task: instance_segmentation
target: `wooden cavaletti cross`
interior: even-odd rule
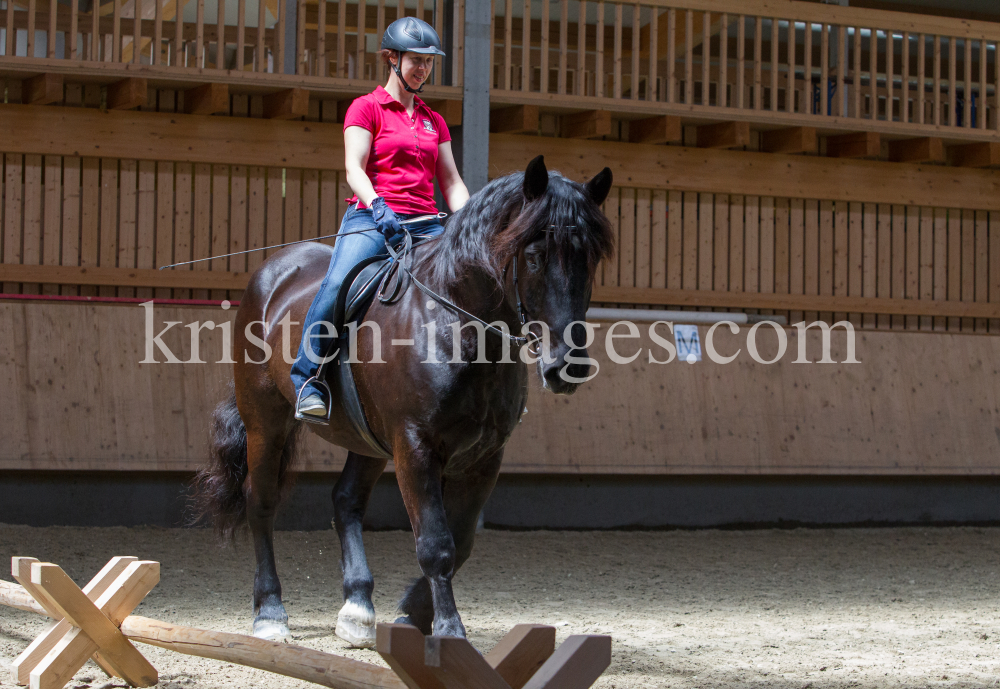
[[[82,591],[59,566],[32,558],[18,557],[12,559],[12,575],[55,621],[12,663],[16,682],[37,689],[57,689],[63,687],[89,658],[93,657],[96,663],[111,676],[118,676],[137,688],[153,686],[158,682],[157,671],[125,637],[119,629],[121,623],[159,581],[159,562],[139,561],[134,557],[117,557],[111,560]]]
[[[129,614],[159,581],[159,563],[117,556],[82,590],[56,565],[21,556],[12,559],[12,572],[21,587],[0,580],[0,604],[48,615],[54,622],[13,662],[14,682],[36,689],[61,689],[90,657],[107,673],[137,687],[154,686],[158,680],[157,672],[130,642],[140,642],[187,654],[245,665],[339,689],[588,689],[611,663],[611,637],[595,635],[571,636],[556,650],[554,627],[522,624],[515,627],[484,657],[465,638],[425,636],[415,627],[401,624],[380,624],[377,628],[377,649],[392,670],[317,650],[235,634],[184,627]]]

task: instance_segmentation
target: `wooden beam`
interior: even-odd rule
[[[827,156],[833,158],[870,158],[877,157],[881,150],[881,138],[879,134],[872,132],[858,132],[826,137]]]
[[[920,138],[894,140],[888,142],[888,160],[892,162],[907,163],[925,163],[929,162],[942,163],[946,161],[945,150],[942,139],[934,137],[922,137]]]
[[[263,114],[266,119],[276,119],[283,120],[307,116],[309,109],[309,91],[301,88],[292,88],[263,96]]]
[[[129,110],[147,105],[148,99],[148,83],[146,79],[132,77],[110,84],[107,89],[107,106],[109,110]]]
[[[818,149],[818,140],[816,127],[794,127],[782,129],[762,131],[760,135],[760,148],[762,152],[791,154],[800,153],[816,153]]]
[[[750,141],[750,130],[748,122],[738,122],[737,121],[697,126],[696,144],[698,148],[723,149],[742,147],[749,145]]]
[[[209,83],[184,91],[184,112],[192,115],[210,115],[218,113],[228,113],[230,106],[229,88],[226,84]]]
[[[629,139],[630,143],[651,144],[663,144],[679,142],[683,139],[681,118],[676,116],[660,116],[642,119],[633,120],[628,123],[629,133]]]
[[[64,78],[60,74],[44,73],[22,81],[22,91],[21,96],[23,104],[32,105],[45,105],[62,101],[64,97]]]
[[[1000,303],[996,303],[903,299],[730,292],[719,290],[685,290],[675,289],[597,286],[593,289],[592,302],[687,307],[756,308],[799,311],[816,311],[981,318],[1000,318]]]
[[[21,282],[54,284],[163,287],[228,290],[233,289],[245,289],[249,281],[250,273],[213,271],[169,270],[58,266],[23,265],[17,264],[0,264],[0,282]]]
[[[995,167],[1000,166],[1000,143],[986,142],[954,146],[949,148],[949,156],[951,164],[958,167],[979,168]]]
[[[490,133],[497,133],[520,134],[524,133],[537,134],[539,127],[539,108],[535,105],[518,105],[509,107],[490,110]]]
[[[576,138],[591,139],[611,135],[611,112],[602,110],[592,110],[568,115],[564,115],[559,118],[561,138]]]
[[[376,650],[395,673],[409,689],[444,689],[444,685],[438,680],[432,670],[425,666],[425,636],[417,629],[411,625],[390,623],[391,624],[378,624],[376,630]]]
[[[555,628],[550,626],[525,624],[521,624],[516,626],[502,638],[492,650],[484,656],[486,660],[512,689],[521,689],[552,654],[555,649]]]
[[[547,689],[551,687],[590,687],[611,663],[612,640],[610,636],[598,636],[572,635],[559,647],[532,678],[525,684],[524,689]]]
[[[463,102],[459,100],[433,100],[425,102],[430,109],[442,116],[449,127],[461,126],[462,120]]]
[[[6,138],[2,148],[9,153],[36,153],[45,155],[95,156],[145,160],[289,167],[344,171],[343,128],[337,123],[293,122],[252,118],[210,118],[173,113],[99,111],[92,108],[69,108],[57,106],[42,108],[20,105],[0,105],[0,131],[17,131],[19,136]]]

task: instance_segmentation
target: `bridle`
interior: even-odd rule
[[[412,259],[413,239],[409,231],[404,229],[404,242],[398,250],[386,241],[386,247],[397,269],[391,269],[384,279],[378,294],[381,303],[391,303],[397,300],[404,290],[401,271],[426,295],[447,308],[483,325],[485,329],[490,330],[503,337],[519,348],[527,345],[529,353],[536,357],[541,354],[542,338],[529,328],[524,336],[513,335],[504,329],[499,328],[455,304],[450,300],[432,290],[415,277],[411,271]],[[510,265],[517,314],[523,333],[528,323],[532,320],[521,298],[518,279],[518,263],[516,254],[512,257]],[[545,231],[550,234],[558,226],[551,225]],[[504,267],[503,280],[505,284],[508,267]],[[577,226],[565,226],[572,229]]]

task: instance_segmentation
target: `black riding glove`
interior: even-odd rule
[[[387,241],[397,234],[401,233],[402,229],[398,218],[394,212],[386,203],[382,197],[376,197],[370,205],[373,214],[377,229],[381,232]]]

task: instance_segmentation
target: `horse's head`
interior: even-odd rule
[[[542,353],[538,360],[539,371],[546,389],[559,394],[570,394],[589,377],[591,367],[587,356],[590,334],[583,323],[589,305],[595,273],[601,260],[613,254],[613,237],[610,224],[600,208],[611,187],[612,175],[607,167],[585,184],[579,184],[546,169],[542,155],[529,162],[523,177],[523,207],[510,224],[508,231],[499,236],[501,253],[506,253],[517,266],[517,290],[527,319],[533,322],[532,332],[543,336]]]

